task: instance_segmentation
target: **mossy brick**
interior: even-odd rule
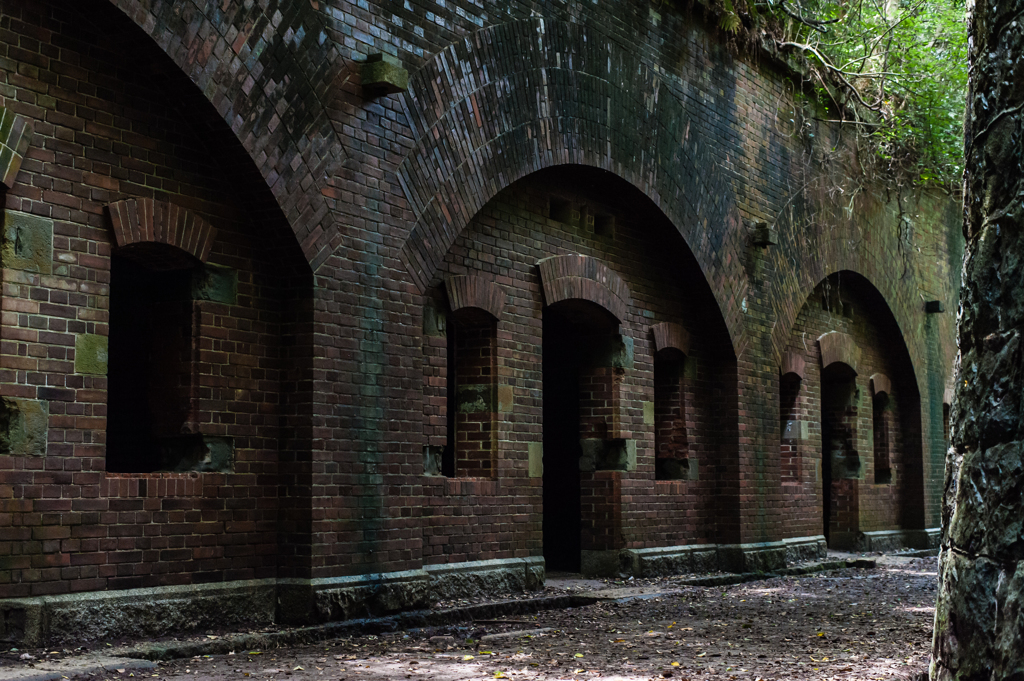
[[[75,373],[82,374],[107,375],[108,367],[108,336],[93,334],[78,334],[75,341]]]
[[[45,401],[17,398],[3,398],[0,402],[0,454],[14,456],[44,456],[46,452],[49,414],[49,404]]]
[[[7,194],[7,207],[52,216],[59,233],[53,251],[61,279],[7,270],[8,331],[42,338],[8,363],[47,383],[36,395],[67,401],[67,425],[50,432],[49,454],[89,466],[65,490],[105,509],[145,501],[172,514],[89,514],[82,527],[91,537],[118,536],[123,564],[101,581],[43,575],[39,590],[127,589],[157,576],[183,583],[278,574],[338,577],[471,559],[474,554],[542,556],[543,466],[542,300],[531,268],[518,268],[517,254],[530,253],[529,264],[558,253],[591,253],[628,280],[636,297],[619,330],[636,341],[634,365],[622,373],[621,431],[635,431],[636,471],[601,471],[602,499],[627,507],[608,530],[642,546],[661,547],[708,541],[757,541],[821,534],[820,451],[806,458],[799,485],[779,482],[778,357],[790,344],[806,349],[794,321],[817,282],[831,271],[858,272],[875,282],[901,329],[922,382],[947,371],[955,346],[951,315],[925,315],[919,293],[955,301],[960,219],[955,205],[932,220],[924,209],[906,248],[878,190],[864,186],[848,219],[830,209],[816,178],[842,177],[841,156],[822,174],[818,151],[840,148],[837,128],[822,125],[815,145],[775,128],[775,109],[790,107],[787,73],[730,52],[692,16],[665,10],[658,29],[638,32],[625,0],[579,5],[578,17],[519,2],[486,19],[466,0],[435,7],[423,33],[407,43],[383,24],[356,31],[358,19],[299,2],[289,7],[280,27],[305,27],[304,39],[251,26],[252,12],[222,13],[216,3],[106,3],[84,10],[76,3],[9,4],[11,30],[27,51],[37,50],[41,82],[64,82],[35,139],[42,143]],[[247,307],[180,303],[185,314],[175,333],[197,332],[200,344],[175,346],[165,356],[181,357],[182,412],[194,405],[198,428],[239,434],[236,472],[103,470],[106,377],[66,371],[71,333],[103,333],[113,244],[102,206],[113,199],[165,192],[215,224],[222,235],[209,259],[236,268]],[[495,424],[495,480],[431,478],[422,446],[443,447],[447,413],[444,310],[428,319],[423,292],[451,275],[477,275],[496,280],[508,292],[508,308],[497,326],[493,383],[515,387],[516,402]],[[643,402],[653,400],[649,325],[677,321],[698,337],[683,385],[689,465],[704,457],[703,478],[655,485],[651,427],[643,424]],[[544,217],[551,187],[536,187],[542,220],[524,210],[516,192],[551,165],[564,177],[598,166],[622,181],[608,191],[574,198],[588,216],[614,215],[614,231],[601,237],[597,221],[570,228]],[[414,70],[406,94],[368,102],[349,61],[388,44]],[[916,480],[928,495],[907,500],[932,528],[942,484],[941,454]],[[750,220],[778,220],[780,243],[748,263]],[[36,92],[0,84],[7,105],[32,115],[51,104]],[[46,484],[54,470],[0,471],[0,486]],[[131,523],[142,522],[169,545],[201,547],[150,555]],[[111,32],[128,36],[79,59],[73,47],[55,50],[38,36],[87,47]],[[232,525],[187,520],[230,502]],[[934,326],[934,360],[922,363],[922,317]],[[369,0],[369,12],[404,15],[398,0]],[[80,552],[102,572],[113,559],[94,545]],[[11,499],[24,527],[41,500]],[[82,79],[70,79],[47,66],[69,58]],[[27,584],[0,582],[0,598],[26,593]],[[352,507],[312,490],[336,488]],[[231,53],[245,71],[216,68]],[[189,378],[198,375],[199,401],[190,403]],[[893,515],[877,504],[864,517],[886,519]],[[943,444],[929,419],[929,449]],[[705,333],[722,320],[733,335]],[[717,294],[711,304],[698,299],[705,285]],[[905,278],[893,277],[893,263],[908,264]],[[922,390],[922,420],[934,411]],[[190,347],[203,357],[189,365]],[[92,137],[98,146],[72,147]]]
[[[194,300],[210,301],[233,305],[237,303],[238,280],[238,273],[236,269],[208,264],[194,270],[192,285],[192,295]]]
[[[498,405],[498,412],[503,413],[508,413],[514,411],[514,393],[512,385],[498,385],[497,391]]]
[[[528,444],[528,476],[531,478],[539,478],[543,477],[543,443],[534,442]]]
[[[53,265],[53,220],[13,210],[5,210],[2,254],[3,268],[13,269],[42,274],[51,274]]]
[[[382,53],[377,53],[369,56],[361,68],[361,81],[362,87],[374,95],[385,95],[407,91],[409,84],[409,74],[397,57]]]

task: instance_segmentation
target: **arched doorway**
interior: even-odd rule
[[[543,423],[543,536],[544,556],[549,569],[573,572],[581,571],[581,550],[606,550],[615,540],[610,535],[615,520],[600,508],[607,500],[601,491],[597,471],[626,469],[626,442],[609,431],[610,412],[614,409],[615,394],[624,372],[619,350],[622,346],[617,319],[597,305],[585,300],[567,300],[546,307],[543,313],[543,386],[544,400]]]
[[[832,530],[849,533],[858,531],[859,523],[858,490],[856,482],[861,472],[860,456],[857,448],[858,392],[856,384],[856,374],[851,367],[840,362],[835,362],[823,369],[821,376],[821,406],[820,423],[822,438],[822,498],[823,534],[828,542],[832,536]]]

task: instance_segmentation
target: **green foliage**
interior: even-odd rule
[[[700,0],[707,8],[720,15],[719,26],[734,35],[745,28],[752,41],[772,41],[780,53],[804,58],[821,99],[834,113],[833,118],[849,122],[859,130],[865,146],[872,150],[878,170],[898,180],[941,185],[957,190],[963,172],[963,124],[967,79],[967,37],[963,0],[723,0]]]

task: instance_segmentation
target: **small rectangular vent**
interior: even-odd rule
[[[550,215],[551,219],[570,225],[577,226],[580,220],[580,213],[570,201],[563,199],[552,197],[550,203]]]
[[[594,215],[593,229],[596,236],[608,238],[614,238],[615,234],[615,219],[614,215],[604,214]]]

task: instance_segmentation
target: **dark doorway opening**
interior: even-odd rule
[[[544,555],[548,570],[579,572],[581,567],[582,529],[581,496],[581,377],[594,362],[595,347],[602,336],[607,337],[617,330],[618,322],[602,308],[586,301],[570,300],[545,308],[543,318],[543,536]]]
[[[114,255],[111,260],[109,331],[107,442],[107,472],[147,473],[166,468],[161,446],[198,448],[201,444],[194,435],[182,435],[182,428],[188,417],[193,325],[191,295],[192,269],[156,270],[129,258]]]
[[[822,477],[823,502],[822,506],[823,532],[827,542],[831,541],[832,529],[847,531],[857,525],[857,508],[853,483],[859,474],[860,462],[856,446],[857,390],[855,382],[856,373],[845,364],[835,363],[822,371],[821,388]]]

